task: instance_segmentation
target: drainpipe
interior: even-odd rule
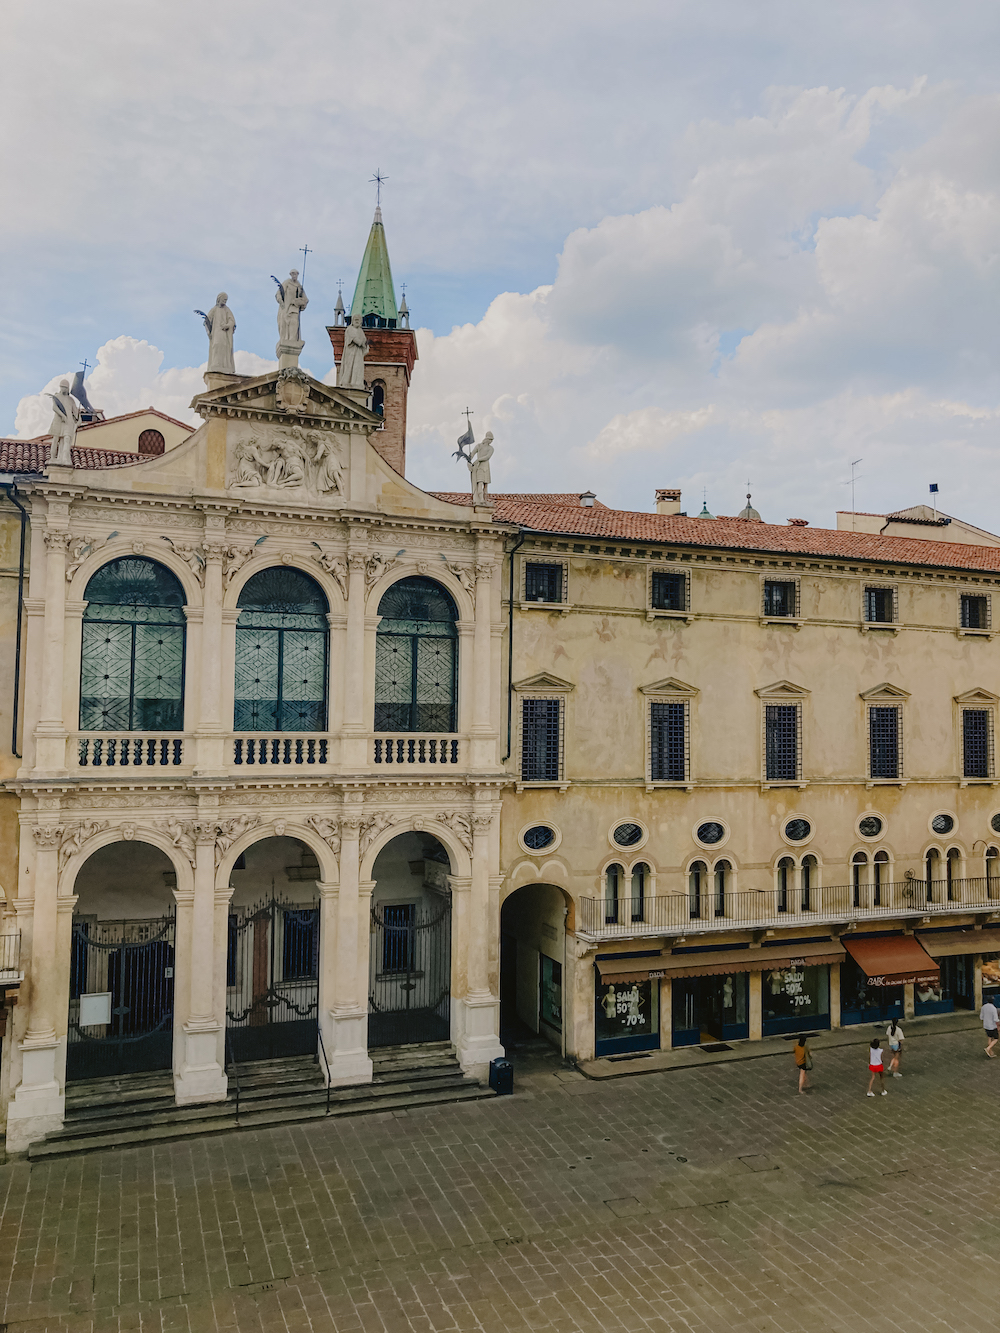
[[[12,753],[15,757],[22,758],[17,748],[17,739],[19,704],[23,607],[23,600],[25,565],[27,512],[16,496],[16,482],[0,482],[8,498],[20,512],[20,543],[18,585],[18,599],[13,692]]]
[[[502,760],[505,764],[510,759],[512,747],[512,699],[513,695],[512,680],[513,650],[513,604],[514,582],[514,556],[527,537],[523,528],[519,533],[518,540],[509,552],[510,563],[509,570],[508,643],[508,689],[507,712],[507,751]]]

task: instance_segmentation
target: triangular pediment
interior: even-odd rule
[[[207,420],[215,416],[243,418],[257,422],[299,422],[304,426],[328,425],[335,422],[359,424],[373,429],[381,425],[382,419],[368,408],[368,392],[363,389],[345,389],[320,383],[302,370],[272,370],[263,375],[232,382],[197,395],[191,407]]]
[[[575,688],[574,684],[547,672],[543,672],[514,683],[513,690],[520,692],[569,692]]]
[[[667,695],[687,697],[694,697],[699,693],[698,689],[674,677],[670,677],[639,687],[639,691],[645,695]]]
[[[893,699],[904,700],[911,697],[909,692],[888,682],[885,682],[860,694],[861,699],[869,702],[882,699],[895,700]]]
[[[957,704],[989,706],[997,704],[999,696],[980,687],[953,697]]]
[[[774,699],[798,699],[806,697],[812,692],[808,689],[788,680],[780,680],[767,686],[756,689],[755,693],[759,698]]]

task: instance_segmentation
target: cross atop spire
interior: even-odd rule
[[[377,206],[358,277],[351,306],[351,316],[360,315],[367,321],[373,317],[370,326],[397,328],[399,317],[380,206]],[[379,192],[386,178],[378,170],[372,180]]]
[[[377,207],[380,207],[380,197],[382,185],[387,181],[388,177],[381,174],[380,170],[377,168],[369,183],[376,183],[377,193]]]

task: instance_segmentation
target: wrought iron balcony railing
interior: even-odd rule
[[[394,735],[387,734],[374,737],[373,745],[373,762],[378,765],[418,768],[443,765],[452,766],[459,764],[461,752],[460,738],[451,735],[406,733]]]
[[[971,911],[1000,912],[1000,877],[924,881],[916,879],[873,885],[842,885],[716,893],[707,888],[698,893],[674,894],[655,897],[605,899],[585,898],[580,901],[580,932],[596,938],[630,937],[661,934],[693,934],[753,927],[787,927],[825,922],[844,922],[907,916],[943,915],[952,912]]]
[[[181,766],[188,761],[185,752],[187,740],[183,735],[159,732],[151,733],[110,733],[86,732],[74,736],[77,765],[81,768],[168,768]]]
[[[0,935],[0,983],[15,980],[20,980],[22,975],[20,968],[20,945],[21,937],[20,932],[13,932]]]

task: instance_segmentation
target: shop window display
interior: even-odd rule
[[[885,987],[870,987],[865,973],[849,955],[841,965],[841,1022],[843,1026],[869,1022],[878,1022],[893,1017],[902,1021],[903,1011],[904,989],[902,985]]]
[[[595,1040],[595,1053],[599,1056],[627,1051],[655,1049],[659,1047],[658,980],[603,982],[598,975],[596,979]]]
[[[829,966],[799,966],[793,962],[791,966],[764,971],[762,977],[762,1031],[765,1036],[826,1028],[830,1027],[829,996]]]

